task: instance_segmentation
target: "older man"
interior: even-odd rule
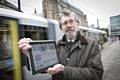
[[[64,33],[64,35],[62,39],[57,43],[57,47],[58,53],[57,55],[59,60],[59,64],[57,64],[52,67],[48,68],[47,72],[51,74],[53,80],[102,80],[103,70],[103,66],[101,60],[101,55],[100,50],[97,43],[96,42],[89,39],[87,39],[80,34],[79,29],[79,22],[78,17],[75,13],[70,11],[71,10],[66,10],[65,9],[64,14],[61,18],[59,22],[60,22],[60,28]],[[26,38],[19,40],[19,48],[23,50],[23,51],[27,56],[27,50],[32,47],[29,44],[29,43],[31,40],[27,38]]]

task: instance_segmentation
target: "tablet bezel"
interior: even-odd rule
[[[37,40],[30,42],[30,46],[31,44],[32,46],[36,44],[38,45],[39,44],[54,44],[55,51],[56,53],[55,52],[56,58],[56,62],[50,64],[50,65],[40,69],[36,70],[35,67],[35,62],[33,58],[33,51],[32,53],[33,46],[30,50],[29,48],[29,58],[30,70],[31,70],[33,75],[38,73],[42,73],[46,72],[47,68],[52,66],[58,63],[57,52],[56,48],[57,50],[56,42],[54,40]],[[42,56],[41,55],[41,57],[42,57]]]

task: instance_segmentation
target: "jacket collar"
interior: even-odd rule
[[[76,36],[75,43],[76,45],[76,43],[80,45],[80,46],[83,45],[87,45],[88,43],[85,37],[80,34],[80,31],[78,31]],[[65,34],[62,39],[58,42],[58,45],[63,44],[67,44],[67,39]]]

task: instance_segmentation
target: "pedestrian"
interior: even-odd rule
[[[101,59],[101,54],[97,41],[93,41],[89,39],[87,39],[80,34],[79,27],[79,20],[77,15],[73,12],[69,10],[64,10],[63,12],[63,16],[61,18],[59,22],[60,24],[60,28],[64,33],[64,35],[62,39],[58,41],[57,46],[57,51],[58,51],[57,55],[59,60],[59,64],[57,64],[52,67],[48,68],[47,72],[52,75],[52,80],[102,80],[103,70],[103,65]],[[32,47],[31,46],[30,44],[29,46],[29,42],[32,40],[28,38],[22,38],[24,39],[20,39],[18,43],[19,44],[19,48],[23,51],[24,54],[28,55],[28,54],[27,50]]]

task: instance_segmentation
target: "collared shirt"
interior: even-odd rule
[[[70,51],[71,48],[74,43],[75,40],[73,39],[71,40],[67,38],[69,51]]]
[[[67,38],[68,44],[70,42],[74,42],[75,40],[74,39],[70,40],[71,39]]]

